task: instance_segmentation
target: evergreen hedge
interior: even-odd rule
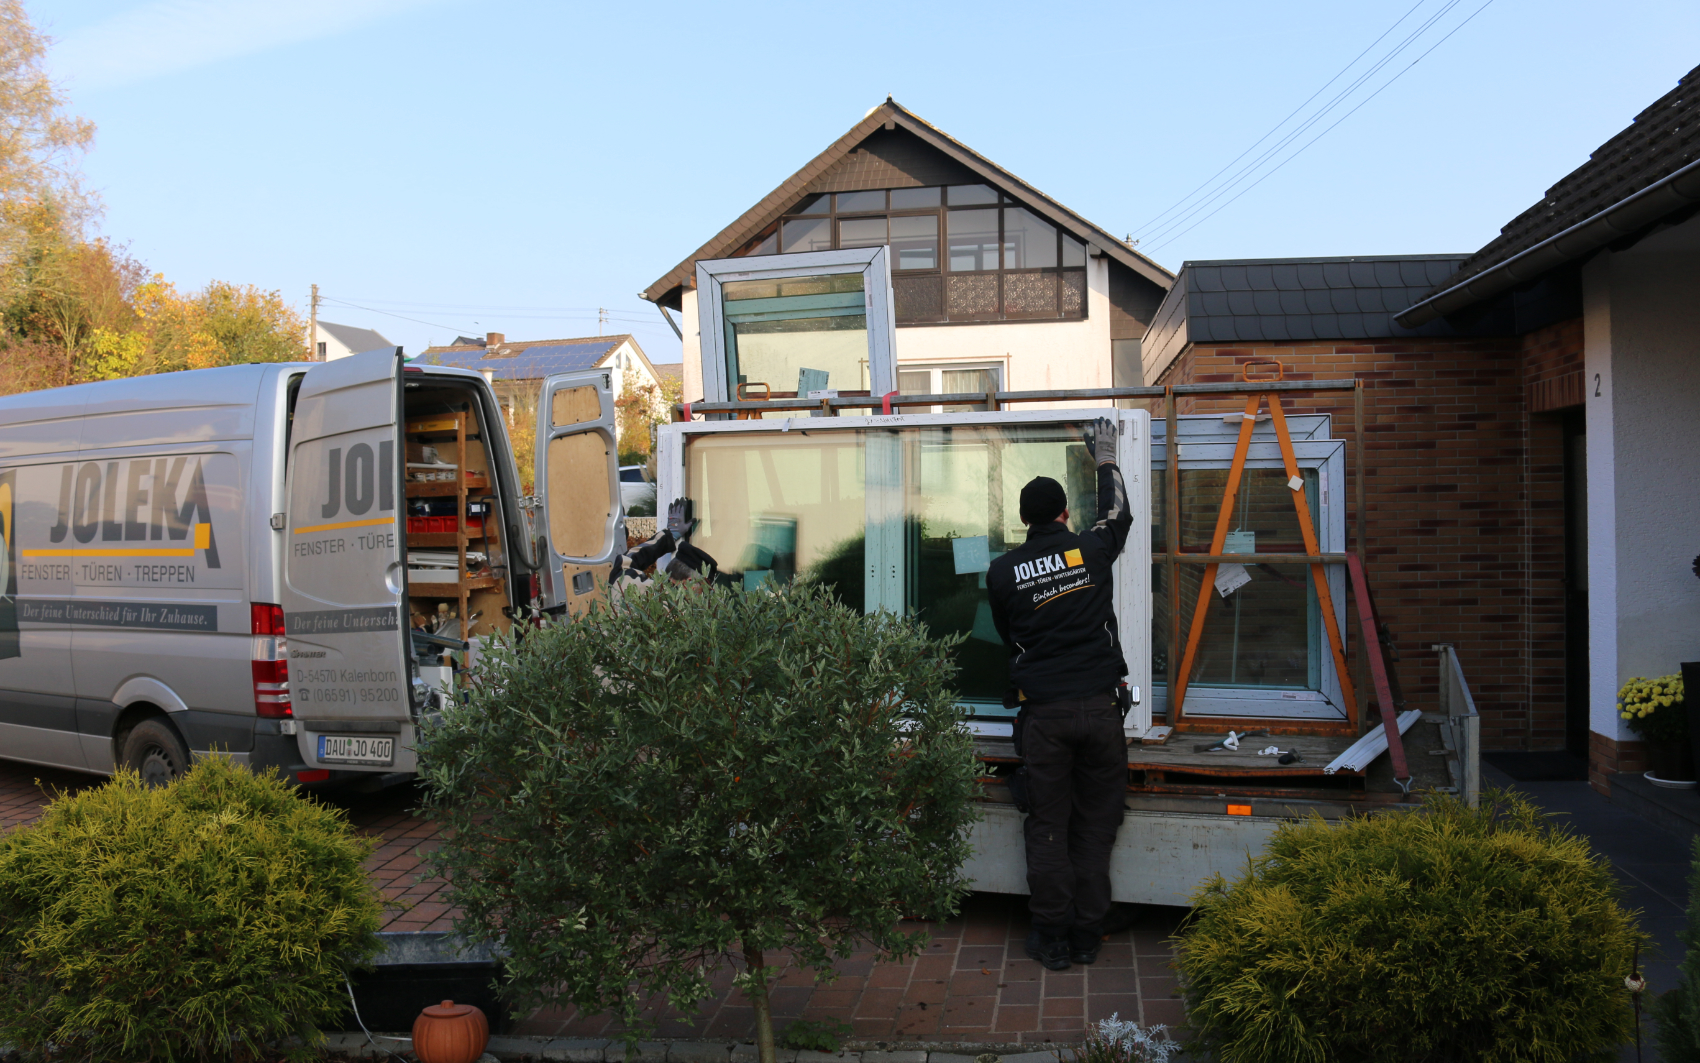
[[[259,775],[218,757],[203,759],[169,786],[148,789],[134,772],[122,771],[105,785],[54,800],[37,822],[0,836],[0,1039],[29,1053],[98,1060],[234,1060],[311,1056],[318,1030],[348,1010],[343,971],[376,955],[381,901],[361,866],[376,844],[353,833],[340,813],[302,797],[271,773]]]
[[[1616,899],[1620,890],[1607,865],[1577,836],[1554,826],[1520,796],[1489,792],[1476,811],[1449,797],[1435,795],[1410,814],[1393,811],[1331,825],[1317,817],[1281,825],[1261,856],[1231,885],[1218,875],[1197,893],[1195,919],[1178,939],[1179,961],[1192,1032],[1220,1063],[1321,1063],[1350,1060],[1367,1063],[1563,1061],[1606,1057],[1633,1035],[1632,1002],[1624,984],[1641,931]]]

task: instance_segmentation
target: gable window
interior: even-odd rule
[[[1076,320],[1086,317],[1086,245],[988,184],[961,185],[816,194],[808,197],[735,254],[740,257],[884,246],[891,248],[892,288],[898,325],[1034,320]]]
[[[806,397],[810,392],[831,390],[844,394],[885,394],[895,386],[890,349],[891,330],[888,249],[879,244],[800,255],[698,261],[697,270],[701,309],[705,398],[713,401]]]

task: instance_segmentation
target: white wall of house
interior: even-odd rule
[[[1690,567],[1700,550],[1700,297],[1700,217],[1646,239],[1622,253],[1603,253],[1584,268],[1585,359],[1587,416],[1591,727],[1607,737],[1632,738],[1615,711],[1615,692],[1628,677],[1670,674],[1684,661],[1700,660],[1700,583]]]
[[[1108,258],[1101,255],[1089,258],[1087,316],[1084,320],[961,325],[898,327],[893,345],[898,366],[999,365],[1004,369],[1004,390],[1029,390],[1112,386]],[[696,290],[682,292],[684,395],[693,401],[703,396],[702,352]],[[1060,404],[1023,404],[1023,409],[1072,405]]]

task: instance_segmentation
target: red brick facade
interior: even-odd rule
[[[1580,371],[1582,323],[1577,318],[1516,338],[1432,339],[1277,346],[1193,345],[1168,369],[1158,384],[1237,382],[1245,362],[1275,359],[1285,364],[1287,380],[1358,378],[1365,381],[1367,572],[1379,612],[1397,640],[1399,678],[1412,705],[1432,709],[1438,694],[1434,642],[1455,644],[1482,719],[1482,742],[1487,749],[1559,749],[1565,739],[1565,538],[1563,429],[1555,412],[1530,413],[1526,396]],[[1350,439],[1353,407],[1349,393],[1286,394],[1286,409],[1333,413],[1336,438]],[[1182,414],[1243,408],[1243,400],[1189,397],[1181,401]]]

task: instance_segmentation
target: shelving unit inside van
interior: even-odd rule
[[[410,502],[407,530],[409,596],[416,605],[431,602],[426,615],[436,612],[437,604],[449,604],[460,623],[455,637],[467,638],[475,633],[469,617],[472,593],[483,590],[501,591],[504,580],[492,571],[495,550],[501,539],[493,511],[468,517],[468,501],[490,491],[489,473],[468,469],[469,442],[483,443],[475,428],[469,433],[470,414],[465,409],[413,418],[406,421],[407,469],[406,496]],[[418,499],[453,499],[453,514],[415,515],[412,501]],[[422,564],[433,552],[454,551],[453,569]],[[437,462],[414,461],[428,446],[436,449]],[[440,572],[450,575],[447,579],[428,578]]]

